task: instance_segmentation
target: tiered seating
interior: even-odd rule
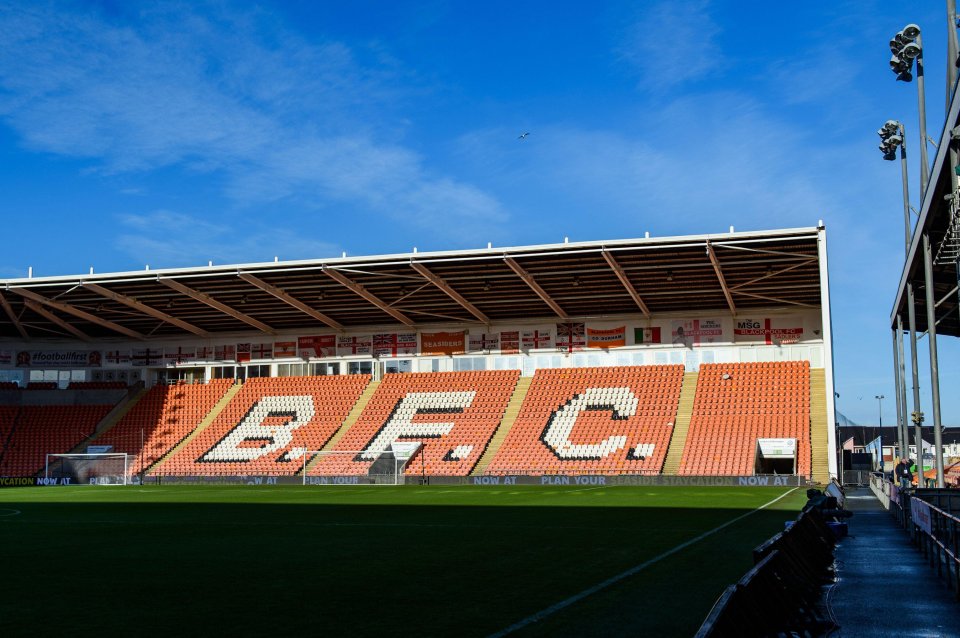
[[[326,456],[310,471],[311,475],[366,474],[380,453],[396,440],[423,442],[423,448],[408,463],[406,473],[451,476],[465,476],[471,471],[481,457],[500,422],[519,378],[519,370],[437,373],[387,374],[358,420],[338,443],[335,451],[355,451],[363,454],[339,454]]]
[[[150,467],[194,430],[205,416],[224,395],[233,383],[233,379],[222,379],[203,384],[156,385],[147,392],[116,425],[96,439],[96,445],[113,445],[113,451],[135,455],[129,466],[137,472]]]
[[[0,390],[16,390],[20,388],[20,387],[16,382],[8,381],[0,381]]]
[[[58,390],[58,385],[56,381],[32,381],[27,384],[26,390]]]
[[[661,470],[675,422],[684,369],[682,365],[537,370],[515,424],[487,469],[486,474],[656,474]]]
[[[114,406],[110,405],[55,405],[51,406],[21,406],[12,432],[0,463],[0,476],[32,476],[43,470],[47,453],[67,453],[93,433],[97,425]]]
[[[369,382],[369,375],[257,378],[248,380],[213,423],[152,473],[163,475],[293,475],[303,467],[302,450],[318,450],[327,443],[343,422]]]
[[[756,438],[797,438],[797,474],[809,476],[811,468],[810,425],[810,378],[809,361],[727,364],[703,364],[700,369],[693,412],[686,444],[678,471],[681,475],[749,475],[754,473]]]

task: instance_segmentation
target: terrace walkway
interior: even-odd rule
[[[828,600],[840,629],[830,635],[845,638],[896,636],[901,637],[960,637],[960,605],[911,543],[906,532],[896,526],[892,517],[880,504],[869,489],[848,490],[846,507],[856,513],[849,521],[850,536],[839,543],[836,550],[838,582],[828,595]]]

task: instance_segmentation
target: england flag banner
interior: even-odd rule
[[[524,350],[553,348],[553,343],[552,332],[548,330],[531,330],[522,332],[522,346]]]
[[[159,365],[162,361],[162,350],[146,348],[147,349],[134,349],[132,352],[132,365],[139,367]]]
[[[740,342],[752,341],[757,342],[761,341],[768,345],[775,345],[797,343],[803,338],[804,331],[802,325],[802,320],[798,317],[765,318],[736,318],[734,332],[736,340]]]
[[[485,334],[470,335],[469,340],[469,350],[472,352],[488,352],[500,350],[500,333],[494,333],[490,334],[484,333]]]
[[[314,336],[298,337],[297,345],[300,357],[304,359],[313,358],[322,358],[336,356],[336,344],[335,335],[320,335]]]
[[[586,346],[585,331],[585,323],[565,323],[563,324],[557,324],[557,338],[556,345],[558,350],[569,352],[582,349]]]
[[[231,344],[232,345],[220,345],[214,347],[214,359],[217,361],[236,361],[236,346]]]
[[[179,347],[175,348],[164,348],[164,360],[169,365],[175,365],[194,361],[196,358],[196,347]]]
[[[253,359],[257,360],[272,359],[273,357],[273,343],[257,343],[252,345],[251,354]]]
[[[105,360],[111,364],[118,365],[129,364],[131,360],[130,350],[113,350],[105,352]]]
[[[197,348],[196,355],[197,361],[208,361],[213,359],[214,355],[214,348],[210,346],[201,346]]]
[[[599,329],[587,328],[587,347],[605,349],[617,347],[622,347],[626,345],[626,326],[609,329]]]
[[[337,347],[338,355],[342,356],[365,355],[370,355],[372,351],[372,339],[371,335],[360,335],[358,336],[339,336],[337,342]]]
[[[519,331],[505,331],[500,333],[500,350],[502,354],[518,354],[520,350],[520,335]]]
[[[411,355],[416,354],[417,348],[416,333],[383,333],[373,335],[373,356],[378,357],[395,357],[403,355]]]
[[[689,320],[671,321],[671,336],[673,345],[681,345],[687,348],[701,345],[719,342],[723,340],[723,331],[722,322],[718,319],[695,319]]]

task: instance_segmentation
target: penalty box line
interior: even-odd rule
[[[699,535],[633,567],[525,618],[497,632],[491,634],[486,638],[501,638],[542,620],[592,595],[610,587],[679,552],[756,513],[770,506],[794,492],[800,488],[796,487],[756,508]]]

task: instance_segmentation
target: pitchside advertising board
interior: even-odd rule
[[[610,475],[508,475],[504,476],[427,476],[426,481],[430,485],[501,486],[517,486],[526,485],[602,487],[607,486],[675,486],[760,487],[800,487],[812,484],[805,477],[784,475],[718,476]],[[147,484],[249,485],[350,485],[373,484],[377,480],[365,475],[331,475],[302,477],[298,476],[272,476],[234,475],[230,476],[148,476],[143,480]],[[400,477],[401,483],[421,484],[423,478],[415,472]]]

